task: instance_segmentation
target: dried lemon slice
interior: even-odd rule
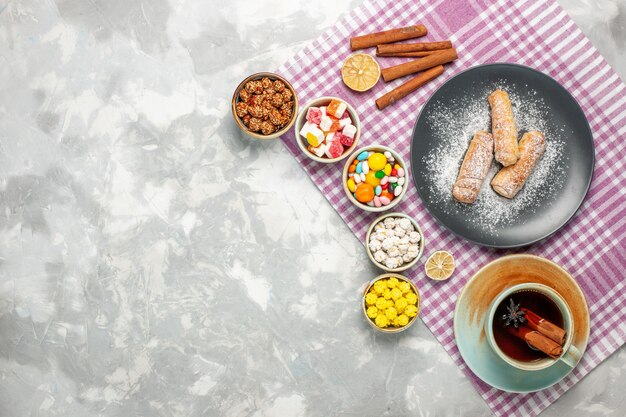
[[[343,81],[350,89],[361,92],[371,89],[377,82],[380,77],[381,72],[378,64],[374,58],[370,55],[362,53],[358,53],[350,56],[345,61],[341,71]]]
[[[425,272],[428,277],[435,280],[446,280],[452,275],[455,269],[455,263],[452,254],[446,251],[436,251],[428,258],[425,264]]]

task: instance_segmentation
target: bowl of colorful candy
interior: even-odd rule
[[[353,107],[343,100],[335,97],[322,97],[312,101],[303,107],[296,120],[295,128],[296,140],[303,153],[308,157],[316,161],[324,163],[331,163],[339,161],[348,156],[356,147],[360,137],[361,125],[357,114]]]
[[[267,72],[261,72],[249,76],[239,84],[234,93],[232,100],[232,112],[235,120],[240,129],[249,135],[257,139],[273,139],[285,133],[294,123],[298,110],[298,100],[292,85],[285,79],[279,75]]]
[[[422,256],[424,248],[424,239],[422,231],[416,221],[406,214],[397,212],[382,215],[372,222],[366,236],[366,250],[371,261],[380,268],[388,272],[401,272],[415,265]]]
[[[386,333],[397,333],[406,330],[414,323],[419,312],[420,304],[420,297],[416,286],[407,278],[401,275],[392,273],[387,273],[378,276],[371,281],[365,289],[362,304],[363,313],[369,324],[377,330]]]
[[[408,185],[408,173],[405,163],[397,153],[389,148],[381,145],[370,145],[362,148],[353,153],[347,160],[343,170],[343,188],[349,199],[358,207],[371,212],[380,212],[388,210],[396,206],[405,195]]]

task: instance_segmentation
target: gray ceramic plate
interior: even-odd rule
[[[474,67],[451,78],[438,89],[424,106],[414,127],[411,148],[411,167],[416,188],[426,208],[443,225],[455,234],[477,244],[501,248],[524,246],[548,237],[562,227],[572,218],[583,201],[591,183],[594,166],[594,148],[591,130],[582,109],[568,91],[552,78],[531,68],[515,64],[497,63]],[[504,89],[510,94],[518,124],[519,138],[525,131],[535,129],[544,131],[548,145],[546,153],[520,193],[512,201],[496,195],[488,184],[500,167],[495,161],[475,204],[469,205],[456,202],[451,195],[452,185],[474,130],[489,128],[491,123],[487,95],[496,88]]]

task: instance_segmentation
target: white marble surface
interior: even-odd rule
[[[0,0],[0,385],[0,416],[267,416],[489,416],[489,409],[421,322],[397,338],[375,334],[362,319],[358,304],[358,289],[376,274],[362,247],[279,142],[253,142],[239,133],[228,112],[232,90],[246,74],[275,68],[359,1],[236,0],[231,2],[194,0]],[[548,409],[543,415],[626,416],[626,348],[622,348]],[[560,0],[622,77],[626,77],[626,1]]]

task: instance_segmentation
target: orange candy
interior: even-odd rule
[[[366,203],[374,199],[375,192],[374,191],[374,187],[372,185],[365,183],[360,183],[357,187],[355,191],[355,195],[357,200],[362,203]]]
[[[356,166],[357,165],[353,164],[348,168],[348,172],[352,173],[356,171]]]

